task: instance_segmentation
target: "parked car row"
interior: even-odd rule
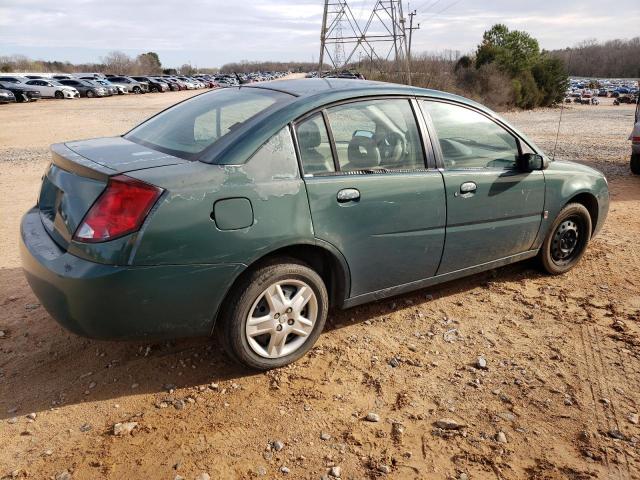
[[[364,75],[358,72],[354,71],[346,70],[339,71],[324,71],[322,72],[314,71],[307,73],[306,78],[329,78],[346,79],[361,80],[365,80]]]
[[[0,75],[0,103],[23,102],[35,101],[41,98],[70,99],[82,97],[90,98],[129,94],[139,94],[236,86],[240,84],[271,80],[285,76],[290,72],[256,72],[247,74],[198,74],[193,76],[177,75],[157,75],[131,76],[95,73],[53,74],[12,74]]]
[[[597,97],[605,97],[618,98],[624,96],[629,95],[633,98],[637,97],[639,90],[637,81],[633,79],[599,79],[569,78],[569,87],[566,93],[567,98],[579,98],[586,101],[572,100],[577,103],[590,103],[585,100]]]

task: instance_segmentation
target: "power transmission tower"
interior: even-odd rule
[[[371,63],[375,64],[378,69],[383,70],[383,64],[393,56],[396,72],[404,72],[407,82],[410,82],[409,59],[406,22],[403,13],[402,0],[377,0],[364,27],[359,25],[349,6],[347,0],[325,0],[321,33],[321,44],[319,70],[323,69],[325,54],[329,59],[333,70],[339,70],[349,64],[357,51],[363,52]],[[376,49],[373,44],[380,44],[380,48]],[[332,56],[330,49],[330,45],[334,47]],[[386,49],[384,43],[390,48]]]
[[[345,53],[344,46],[355,39],[359,39],[362,35],[356,20],[346,0],[325,0],[324,4],[323,19],[323,23],[320,36],[321,44],[319,66],[319,71],[323,71],[326,54],[334,70],[343,67],[349,60],[345,58]],[[333,45],[333,52],[329,49]],[[350,52],[349,59],[351,58],[352,52]],[[347,32],[345,36],[345,29]]]

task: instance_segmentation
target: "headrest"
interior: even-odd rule
[[[379,150],[375,141],[371,138],[360,136],[354,136],[351,140],[348,146],[348,158],[351,169],[370,168],[375,168],[379,166],[381,158]]]
[[[315,121],[308,121],[298,126],[297,132],[299,143],[302,149],[310,149],[318,147],[321,143],[321,135],[320,130],[318,126]]]

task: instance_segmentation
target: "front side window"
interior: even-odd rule
[[[332,152],[323,117],[321,113],[317,113],[299,124],[296,129],[298,140],[301,161],[305,174],[314,174],[312,175],[335,172]]]
[[[194,97],[171,108],[146,121],[125,135],[127,139],[181,158],[192,159],[230,133],[240,128],[255,117],[293,98],[291,95],[271,90],[252,88],[235,88],[221,90]]]
[[[334,138],[339,164],[341,171],[352,171],[376,169],[410,169],[425,168],[424,157],[419,134],[412,108],[408,100],[402,99],[369,100],[334,107],[327,110],[330,127]]]
[[[516,163],[519,156],[518,144],[515,137],[501,126],[483,115],[470,109],[460,106],[446,103],[429,101],[422,101],[422,105],[430,115],[438,137],[445,167],[450,169],[483,168],[511,169],[516,167]]]

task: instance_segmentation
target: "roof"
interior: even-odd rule
[[[369,90],[371,94],[382,94],[386,93],[395,94],[401,94],[438,96],[447,97],[452,95],[442,92],[399,84],[374,81],[351,79],[327,78],[309,78],[311,79],[278,80],[256,84],[250,84],[242,85],[254,88],[263,88],[276,90],[284,92],[300,97],[307,97],[319,94],[328,94],[340,92],[361,92],[365,93]],[[463,97],[455,97],[461,101]]]

